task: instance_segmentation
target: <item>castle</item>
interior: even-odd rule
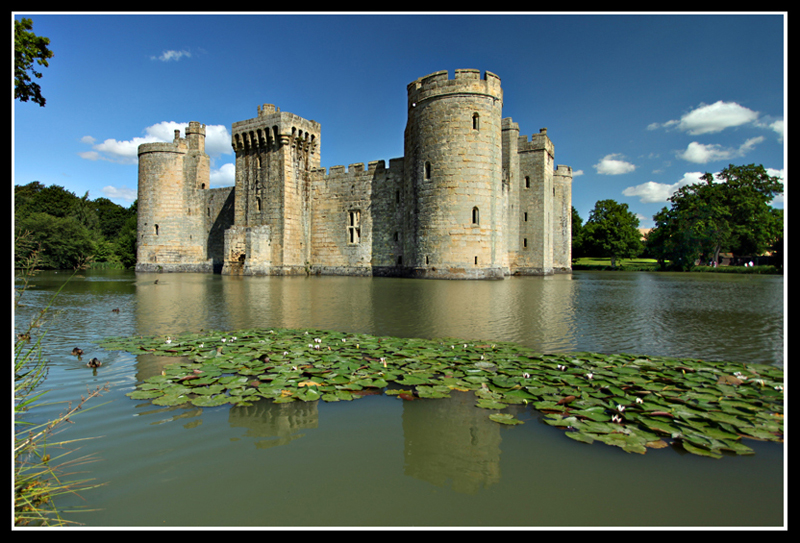
[[[554,148],[545,128],[530,138],[519,135],[519,125],[502,116],[503,95],[499,77],[489,71],[456,70],[452,80],[444,70],[418,79],[407,85],[408,117],[404,137],[404,157],[382,161],[331,167],[329,172],[320,167],[321,125],[267,104],[259,108],[257,117],[232,124],[232,145],[235,152],[235,187],[209,188],[210,160],[205,151],[205,125],[193,122],[170,143],[150,143],[139,145],[137,272],[197,272],[248,275],[336,274],[464,279],[503,278],[508,275],[546,275],[571,271],[571,167],[554,166]]]

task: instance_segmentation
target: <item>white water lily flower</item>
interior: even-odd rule
[[[589,379],[593,379],[593,373],[588,373],[587,372],[586,377]]]
[[[285,356],[289,354],[287,351],[284,351],[283,354]]]
[[[624,411],[625,410],[625,406],[618,404],[617,409],[620,413]]]
[[[528,378],[530,378],[530,374],[526,373],[523,373],[523,377],[527,379]]]
[[[641,404],[643,403],[643,400],[642,399],[637,397],[636,399],[636,403]]]

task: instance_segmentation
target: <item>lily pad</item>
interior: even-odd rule
[[[783,438],[783,370],[777,367],[626,354],[575,353],[543,354],[516,344],[463,341],[455,339],[436,340],[378,337],[320,330],[255,330],[211,331],[170,336],[111,338],[99,343],[107,349],[175,357],[176,363],[165,366],[163,374],[149,377],[128,394],[131,399],[151,401],[154,405],[248,405],[261,397],[277,403],[300,401],[346,401],[372,394],[395,395],[403,400],[446,398],[451,390],[474,391],[478,407],[499,411],[511,404],[524,405],[546,414],[545,423],[565,430],[570,439],[587,442],[601,441],[639,455],[647,448],[663,447],[665,436],[712,457],[726,451],[738,454],[753,454],[740,440],[746,438],[781,442]],[[499,420],[512,424],[506,415]]]
[[[505,413],[489,414],[489,418],[494,421],[502,424],[511,425],[523,424],[524,423],[513,416],[513,415]]]

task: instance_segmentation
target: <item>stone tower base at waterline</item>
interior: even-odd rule
[[[321,125],[268,104],[257,108],[257,117],[232,124],[232,145],[235,155],[235,187],[210,189],[210,160],[205,151],[205,125],[192,121],[182,139],[178,130],[172,143],[146,143],[139,146],[138,227],[137,272],[203,272],[236,275],[278,275],[313,274],[474,279],[502,278],[509,275],[543,275],[571,272],[571,167],[554,164],[554,147],[545,128],[529,137],[521,134],[518,124],[502,116],[503,95],[499,77],[489,71],[456,70],[452,79],[445,70],[418,79],[407,85],[408,117],[404,135],[404,157],[323,169],[320,165]]]

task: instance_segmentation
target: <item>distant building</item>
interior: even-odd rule
[[[456,70],[454,80],[443,70],[415,80],[407,86],[408,108],[404,157],[382,161],[331,167],[329,172],[320,167],[321,124],[280,110],[270,103],[258,108],[257,117],[232,124],[232,145],[237,157],[235,187],[209,189],[210,162],[204,148],[205,124],[190,122],[183,139],[177,130],[173,143],[150,143],[139,146],[138,254],[137,272],[211,272],[250,275],[327,274],[479,279],[500,278],[510,274],[543,275],[571,271],[571,167],[554,165],[554,147],[544,128],[530,138],[519,135],[519,125],[502,116],[503,95],[499,78],[489,71]]]

